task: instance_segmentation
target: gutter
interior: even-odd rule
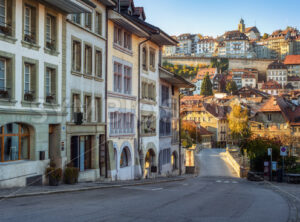
[[[140,127],[141,123],[140,125],[141,119],[140,120],[141,109],[140,105],[141,95],[140,96],[141,89],[140,91],[141,83],[141,45],[145,43],[151,39],[151,34],[150,37],[147,38],[143,41],[139,43],[138,50],[138,110],[137,127],[138,151],[140,151],[141,145]],[[141,171],[143,177],[143,170],[142,161],[140,161]]]
[[[105,37],[106,35],[106,47],[105,45],[106,50],[105,55],[106,53],[105,60],[106,60],[105,63],[106,64],[105,71],[105,80],[106,84],[105,85],[105,102],[104,100],[105,108],[105,123],[107,123],[108,111],[107,105],[108,101],[107,103],[108,94],[107,96],[108,88],[107,84],[108,72],[108,9],[106,6],[106,19],[105,23],[106,31]],[[107,124],[105,124],[105,142],[104,140],[105,146],[105,178],[108,178],[108,159],[109,155],[108,150],[108,139]]]

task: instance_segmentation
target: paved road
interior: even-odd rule
[[[226,177],[230,171],[224,167],[224,171],[215,168],[218,173],[210,169],[211,175],[201,172],[202,176],[188,179],[184,181],[161,184],[141,186],[107,189],[55,195],[9,199],[0,202],[0,221],[26,221],[30,222],[41,221],[50,222],[70,221],[74,222],[89,221],[154,221],[177,221],[224,222],[284,222],[288,220],[288,205],[281,197],[272,191],[266,189],[261,185],[233,177]],[[222,166],[226,166],[217,151],[205,151],[200,155],[200,159],[205,160],[207,164],[211,164],[211,161]],[[202,171],[205,169],[202,162]]]
[[[200,176],[212,176],[219,177],[217,176],[233,177],[237,177],[237,175],[231,166],[228,165],[224,157],[225,150],[223,149],[204,149],[198,155],[199,160],[200,158]]]

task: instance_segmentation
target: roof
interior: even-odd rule
[[[268,69],[287,69],[286,65],[278,60],[275,61],[270,64],[269,63]]]
[[[242,76],[242,78],[245,78],[243,79],[247,78],[251,78],[255,79],[256,78],[255,74],[251,73],[244,73]]]
[[[262,85],[262,89],[282,89],[281,83],[280,85],[277,81],[271,80],[270,80],[266,82]]]
[[[194,88],[195,86],[195,85],[184,78],[176,74],[171,72],[160,66],[159,69],[159,77],[164,80],[175,86],[179,88]]]
[[[213,135],[213,133],[209,131],[205,128],[201,126],[198,127],[198,133],[199,131],[200,135]]]
[[[147,20],[146,19],[145,10],[144,12],[144,7],[135,7],[133,15],[134,15],[138,17],[142,17],[143,21]]]
[[[206,111],[218,119],[227,119],[227,115],[230,111],[232,109],[228,106],[224,106],[218,105],[214,103],[203,103],[203,107],[204,107]]]
[[[291,82],[294,81],[300,81],[300,77],[298,76],[288,76],[287,79],[287,81]]]
[[[236,40],[248,40],[248,38],[245,34],[240,32],[241,31],[236,30],[235,31],[231,31],[227,32],[224,34],[225,38],[225,41]]]
[[[284,64],[287,65],[300,65],[300,55],[287,55],[284,61]]]
[[[252,31],[256,33],[260,33],[257,28],[256,26],[252,26],[254,27],[249,27],[245,29],[245,33],[248,33]]]
[[[277,102],[277,101],[276,97],[272,97],[266,101],[261,107],[259,110],[259,112],[281,112],[281,110]]]
[[[78,13],[85,13],[89,12],[89,11],[78,4],[77,3],[70,0],[40,0],[41,3],[49,4],[58,9],[64,12],[69,14]],[[84,2],[93,7],[96,7],[91,1],[87,0]]]

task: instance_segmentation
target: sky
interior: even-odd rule
[[[154,25],[159,27],[170,35],[178,35],[184,33],[202,34],[215,37],[224,34],[224,32],[237,29],[239,21],[242,17],[245,21],[246,27],[257,26],[261,34],[266,33],[270,34],[274,31],[280,29],[284,29],[289,26],[300,28],[300,0],[135,0],[135,6],[144,6],[146,14],[146,21]]]

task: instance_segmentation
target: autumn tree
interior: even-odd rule
[[[204,78],[201,86],[201,90],[200,95],[209,96],[213,95],[212,84],[208,73],[207,72]]]
[[[264,40],[268,38],[270,36],[266,33],[264,33],[264,36],[263,34],[262,39],[264,39]]]
[[[229,106],[231,106],[231,111],[228,115],[227,117],[228,119],[228,123],[231,134],[232,139],[238,143],[239,146],[241,141],[241,140],[246,138],[250,136],[250,131],[248,121],[249,121],[248,116],[248,109],[246,108],[242,108],[241,104],[237,103],[233,103]]]
[[[226,91],[231,94],[234,94],[238,89],[235,81],[228,81],[226,84]]]

